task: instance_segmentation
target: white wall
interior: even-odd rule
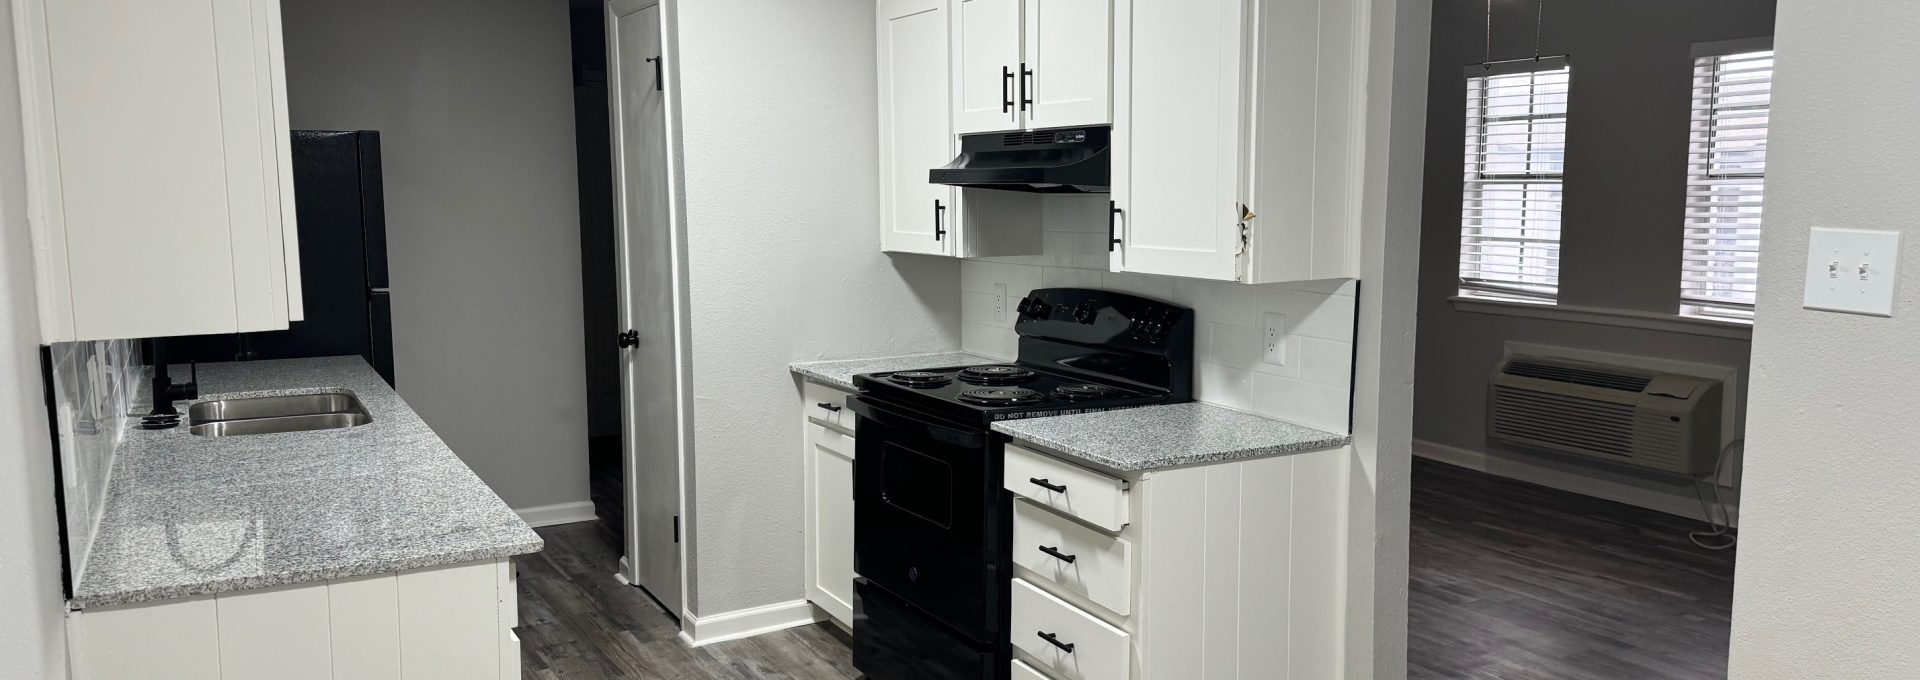
[[[1899,0],[1844,2],[1781,0],[1767,193],[1766,250],[1762,253],[1759,316],[1754,343],[1745,499],[1733,614],[1730,676],[1736,680],[1828,678],[1912,678],[1920,669],[1920,493],[1914,405],[1920,402],[1920,364],[1913,359],[1920,335],[1920,176],[1912,160],[1920,155],[1920,90],[1913,87],[1920,60],[1913,36],[1920,31],[1920,4]],[[1900,269],[1893,319],[1826,313],[1801,309],[1809,229],[1815,226],[1902,231]]]
[[[803,598],[799,401],[786,365],[793,361],[951,350],[958,346],[958,264],[952,260],[880,253],[874,3],[870,0],[699,0],[677,3],[677,58],[688,240],[694,423],[690,611],[705,616]]]
[[[1036,287],[1077,287],[1116,290],[1191,307],[1195,310],[1195,399],[1337,432],[1348,432],[1351,395],[1356,284],[1348,279],[1285,284],[1252,285],[1108,271],[1106,195],[1043,197],[1044,255],[967,260],[962,266],[962,349],[979,354],[1010,359],[1017,355],[1017,336],[1013,330],[1018,299]],[[1283,339],[1284,366],[1264,362],[1264,318],[1268,312],[1285,316]],[[1006,285],[1007,301],[997,315],[994,302],[995,284]]]
[[[381,131],[397,390],[421,416],[509,505],[518,508],[588,501],[580,244],[567,3],[508,0],[382,2],[378,0],[287,0],[283,4],[291,121],[296,129],[371,129]]]
[[[39,336],[31,244],[25,201],[26,191],[11,15],[0,11],[0,575],[0,658],[0,677],[24,680],[67,678],[58,534],[54,493],[56,485],[37,349]]]
[[[1692,44],[1772,34],[1772,0],[1618,0],[1606,2],[1545,3],[1541,52],[1569,55],[1572,73],[1562,228],[1560,299],[1563,304],[1668,314],[1677,312],[1691,79]],[[1514,475],[1670,510],[1698,509],[1690,485],[1572,458],[1489,446],[1485,436],[1487,379],[1503,356],[1504,342],[1519,341],[1744,369],[1748,361],[1747,340],[1459,311],[1447,299],[1457,293],[1466,66],[1486,58],[1487,4],[1476,1],[1434,2],[1426,137],[1424,206],[1422,216],[1415,436],[1423,442],[1491,455],[1476,464],[1495,472]],[[1494,3],[1492,58],[1509,59],[1533,55],[1536,4],[1531,2]]]

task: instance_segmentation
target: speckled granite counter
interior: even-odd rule
[[[855,375],[874,372],[1000,363],[1000,360],[964,352],[947,352],[861,359],[794,363],[789,365],[791,370],[809,380],[851,391],[856,389],[851,380]]]
[[[450,450],[359,356],[200,365],[201,400],[240,396],[264,396],[344,389],[356,395],[373,417],[369,424],[345,429],[222,437],[195,436],[185,427],[155,431],[130,429],[118,451],[92,553],[74,589],[73,606],[97,607],[397,571],[537,552],[544,542]]]
[[[1086,414],[997,422],[992,429],[1010,435],[1015,441],[1080,459],[1091,466],[1115,472],[1132,472],[1194,464],[1332,448],[1350,443],[1352,437],[1221,407],[1196,402]]]

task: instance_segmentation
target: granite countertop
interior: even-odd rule
[[[1330,432],[1213,405],[1195,402],[1084,414],[995,422],[992,429],[1011,436],[1016,442],[1050,450],[1098,468],[1121,473],[1332,448],[1349,444],[1351,435]]]
[[[345,429],[221,437],[193,436],[185,425],[167,430],[140,430],[134,417],[116,458],[92,552],[73,590],[73,607],[100,607],[390,572],[537,552],[544,543],[414,412],[359,356],[199,365],[200,400],[346,390],[357,396],[373,418],[369,424]]]
[[[963,352],[946,352],[847,360],[804,362],[790,364],[790,370],[811,381],[851,391],[856,389],[852,382],[854,375],[876,372],[987,364],[1006,363],[1002,360]]]

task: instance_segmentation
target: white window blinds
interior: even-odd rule
[[[1464,184],[1459,275],[1461,294],[1547,302],[1556,301],[1558,284],[1562,191],[1570,71],[1564,58],[1545,58],[1520,64],[1521,72],[1487,70],[1475,65],[1468,69]]]
[[[1694,66],[1681,288],[1681,314],[1750,321],[1753,317],[1762,222],[1762,205],[1773,58],[1771,50],[1698,57]]]

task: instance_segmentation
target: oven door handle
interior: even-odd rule
[[[879,425],[927,435],[942,443],[967,448],[976,448],[987,444],[986,433],[980,430],[968,430],[928,415],[921,415],[909,410],[879,405],[862,396],[857,395],[846,398],[846,406],[861,418],[873,421]]]

